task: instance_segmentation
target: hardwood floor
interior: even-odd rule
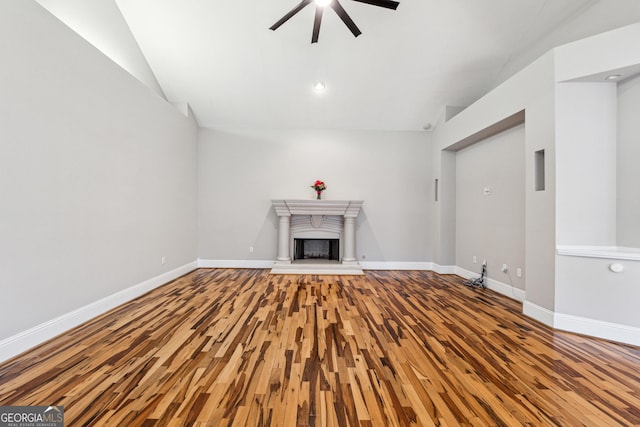
[[[368,272],[363,276],[269,275],[267,270],[199,269],[0,366],[0,405],[64,405],[66,426],[94,425],[107,426],[433,426],[619,426],[640,425],[640,349],[552,330],[523,316],[520,304],[491,291],[468,289],[457,276],[441,276],[431,272]]]

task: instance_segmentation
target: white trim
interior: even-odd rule
[[[364,270],[433,270],[433,264],[430,262],[385,262],[369,261],[367,262],[361,261],[360,264]]]
[[[433,271],[439,274],[456,274],[456,266],[452,266],[450,265],[444,266],[434,263],[433,262],[432,269]]]
[[[197,268],[197,264],[195,261],[135,285],[117,292],[87,305],[33,327],[0,341],[0,362],[5,361],[81,324],[94,318],[120,305],[136,298]]]
[[[537,305],[528,301],[524,301],[523,306],[523,314],[548,326],[554,328],[554,320],[555,316],[553,312],[543,307]]]
[[[152,278],[24,331],[0,341],[0,362],[5,361],[118,306],[134,299],[197,268],[273,268],[274,260],[208,260],[198,259],[198,260]],[[553,328],[633,345],[640,346],[640,328],[554,312],[525,300],[525,291],[491,279],[487,279],[488,288],[519,301],[523,301],[523,314]],[[440,274],[454,274],[469,279],[479,275],[456,266],[442,266],[428,262],[360,262],[364,270],[432,270]],[[323,274],[340,274],[327,271]]]
[[[640,261],[640,248],[635,248],[612,246],[578,246],[562,245],[557,247],[557,255],[583,257],[612,259],[625,260]]]
[[[582,317],[560,313],[555,313],[555,327],[558,329],[581,334],[629,344],[637,346],[640,346],[640,328]]]
[[[524,290],[520,289],[508,284],[487,277],[485,281],[487,288],[497,292],[503,295],[523,303],[525,299],[526,294]],[[479,277],[481,273],[475,273],[456,266],[454,269],[456,274],[466,279],[470,279]]]
[[[274,261],[272,260],[218,260],[202,259],[198,259],[198,268],[228,268],[251,269],[269,269],[273,267]]]
[[[633,345],[640,346],[640,328],[614,323],[554,312],[530,302],[524,301],[522,313],[542,323],[555,329],[604,339]]]
[[[333,215],[356,218],[364,202],[361,200],[313,200],[272,200],[272,204],[276,212],[277,216],[304,215]]]
[[[220,260],[198,259],[198,268],[268,268],[270,269],[274,267],[274,260]],[[372,261],[368,262],[360,261],[359,263],[363,270],[433,270],[433,263],[429,262],[382,262]],[[334,273],[325,273],[329,275]]]
[[[362,275],[364,274],[360,265],[356,264],[342,264],[338,263],[318,264],[309,264],[305,263],[299,264],[295,263],[285,264],[281,264],[275,263],[269,274],[307,274],[330,275]]]

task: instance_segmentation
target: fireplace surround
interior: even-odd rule
[[[364,201],[305,200],[272,200],[272,204],[279,219],[278,234],[278,255],[271,272],[275,274],[362,274],[362,269],[355,257],[355,221]],[[333,259],[327,259],[320,257],[309,256],[305,259],[298,256],[296,249],[296,240],[322,240],[333,241],[331,250]]]

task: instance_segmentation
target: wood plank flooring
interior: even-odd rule
[[[640,349],[552,330],[523,316],[520,304],[488,290],[468,289],[457,276],[441,276],[431,272],[368,272],[360,276],[269,275],[267,270],[199,269],[0,366],[0,405],[64,405],[66,426],[554,426],[640,426]]]

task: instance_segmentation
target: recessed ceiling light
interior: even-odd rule
[[[318,94],[322,93],[326,91],[326,84],[320,80],[313,85],[313,91]]]
[[[619,74],[612,74],[614,75],[609,75],[604,78],[607,80],[616,80],[621,78],[622,76]]]
[[[317,6],[324,7],[330,4],[332,0],[314,0],[314,1]]]

